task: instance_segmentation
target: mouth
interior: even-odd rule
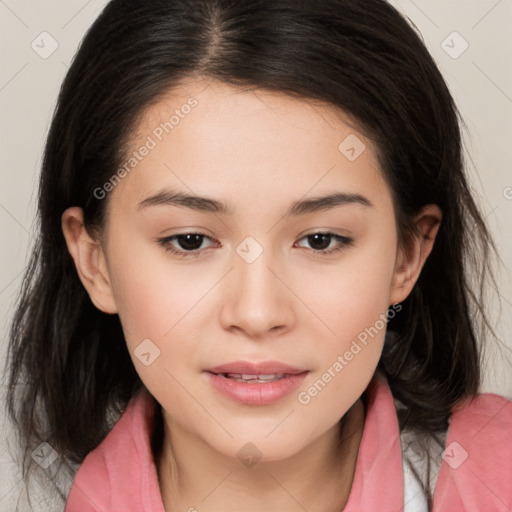
[[[270,361],[259,363],[253,363],[238,361],[205,370],[213,387],[226,396],[238,402],[251,405],[260,405],[269,404],[287,396],[302,383],[309,370],[294,367],[278,362]]]
[[[251,383],[264,383],[278,381],[293,374],[258,374],[260,375],[246,374],[224,373],[220,373],[220,375],[226,378],[234,380],[238,382]]]
[[[236,361],[204,370],[213,374],[236,380],[249,381],[259,380],[265,382],[281,379],[285,377],[301,374],[309,370],[294,367],[278,361],[265,361],[257,363],[244,361]]]
[[[216,374],[247,375],[295,375],[308,371],[304,368],[299,368],[277,361],[263,361],[259,363],[255,363],[248,361],[233,361],[232,363],[228,363],[205,370],[205,371]]]

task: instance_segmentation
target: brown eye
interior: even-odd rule
[[[330,254],[341,250],[349,246],[353,243],[353,239],[351,238],[327,232],[320,232],[307,235],[300,240],[307,240],[313,251],[322,254]],[[336,243],[331,247],[332,242]]]
[[[200,256],[206,249],[201,247],[204,240],[207,239],[212,240],[207,235],[200,233],[181,233],[158,240],[159,244],[164,247],[165,250],[175,254],[180,257],[193,257]]]

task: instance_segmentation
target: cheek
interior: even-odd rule
[[[147,265],[142,261],[132,270],[121,261],[115,276],[116,299],[118,303],[118,313],[122,324],[128,350],[136,371],[147,389],[163,404],[172,396],[172,409],[185,410],[190,406],[189,400],[179,384],[186,381],[183,377],[184,368],[197,366],[199,349],[192,333],[192,324],[198,321],[197,293],[193,293],[193,283],[187,286],[180,277],[169,272],[165,272],[156,265]]]
[[[179,382],[185,382],[189,371],[202,368],[200,359],[202,354],[200,343],[212,322],[212,307],[210,291],[219,278],[214,269],[205,266],[203,272],[198,272],[197,266],[177,263],[163,249],[148,247],[148,241],[126,243],[124,239],[111,244],[110,260],[116,263],[112,265],[111,279],[117,306],[128,349],[136,370],[147,388],[155,394],[159,390],[164,390],[174,396],[181,396]]]
[[[169,285],[171,280],[166,274],[162,274],[156,267],[150,268],[144,268],[143,262],[132,268],[121,261],[116,271],[113,281],[114,292],[120,318],[127,335],[128,344],[132,345],[138,342],[140,337],[158,339],[171,329],[176,317],[183,306],[183,301],[178,300],[178,294],[173,292]],[[183,298],[183,290],[179,296]]]
[[[163,357],[166,345],[186,323],[187,313],[198,300],[199,291],[193,281],[187,283],[187,277],[179,268],[170,266],[166,259],[162,248],[162,254],[158,253],[159,249],[148,247],[148,242],[132,240],[129,244],[124,240],[112,240],[109,258],[112,263],[110,271],[112,285],[119,316],[132,358],[138,346],[145,340],[151,340]],[[179,344],[172,349],[180,351]],[[137,369],[139,362],[135,360]]]
[[[390,305],[390,294],[394,271],[396,253],[393,232],[387,235],[368,237],[357,247],[350,248],[335,264],[322,266],[318,265],[315,272],[307,273],[302,282],[302,289],[308,304],[325,326],[325,341],[333,340],[328,345],[336,349],[342,349],[344,345],[375,324],[387,310]]]
[[[310,282],[313,292],[308,295],[308,304],[321,322],[320,326],[324,335],[317,345],[320,364],[298,393],[297,400],[310,414],[329,417],[331,421],[336,421],[340,411],[347,410],[362,393],[371,379],[380,358],[387,326],[387,314],[395,316],[396,312],[388,307],[395,262],[395,251],[394,238],[392,232],[386,236],[369,238],[357,251],[348,252],[338,265],[317,272]]]

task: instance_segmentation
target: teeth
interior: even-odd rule
[[[234,374],[230,373],[228,374],[224,374],[225,377],[241,382],[246,382],[250,381],[259,382],[267,382],[271,381],[278,380],[284,377],[284,374],[262,374],[258,375],[246,374]]]
[[[269,374],[267,375],[258,375],[258,379],[261,380],[274,380],[277,378],[281,378],[285,375],[279,374]],[[244,374],[242,377],[244,379],[251,377]]]

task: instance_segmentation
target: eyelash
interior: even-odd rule
[[[207,249],[188,251],[179,250],[169,244],[172,240],[181,236],[192,235],[197,235],[211,240],[211,238],[205,234],[198,232],[181,233],[164,238],[158,240],[158,243],[163,247],[165,251],[173,254],[179,258],[191,258],[200,257]],[[316,235],[326,235],[330,236],[339,242],[338,245],[333,248],[326,250],[317,250],[311,249],[315,256],[325,257],[341,251],[353,244],[354,239],[349,237],[339,235],[329,232],[314,232],[306,235],[302,238],[300,240]]]

